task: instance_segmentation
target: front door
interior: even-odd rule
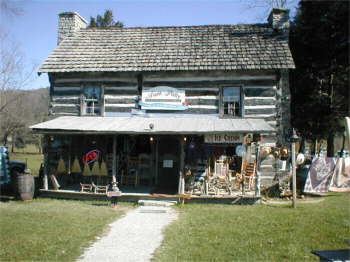
[[[160,193],[176,194],[178,189],[179,174],[180,164],[180,147],[179,138],[172,136],[159,136],[158,139],[158,190],[156,190]]]

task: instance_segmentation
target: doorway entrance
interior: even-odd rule
[[[157,136],[158,155],[157,160],[158,176],[157,187],[156,191],[160,193],[172,194],[176,194],[178,189],[179,176],[180,166],[180,145],[178,137],[172,136]]]

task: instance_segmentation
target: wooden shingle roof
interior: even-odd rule
[[[74,36],[66,37],[41,66],[39,72],[89,72],[99,71],[112,72],[169,71],[212,70],[239,70],[262,69],[283,69],[294,68],[294,63],[289,48],[287,40],[277,33],[267,24],[254,24],[250,25],[216,25],[198,26],[118,28],[118,27],[80,29]]]

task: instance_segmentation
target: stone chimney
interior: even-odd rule
[[[278,31],[285,34],[287,37],[289,34],[289,30],[290,26],[289,15],[290,10],[285,8],[273,8],[268,18],[268,22],[272,28],[276,31]]]
[[[58,45],[66,36],[70,36],[72,35],[77,31],[82,28],[85,28],[87,24],[87,21],[77,13],[75,12],[65,12],[59,14],[58,35]]]

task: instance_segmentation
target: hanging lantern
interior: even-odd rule
[[[280,151],[281,158],[288,158],[289,151],[287,147],[282,147]]]
[[[273,156],[276,158],[274,159],[278,159],[280,156],[280,150],[278,148],[274,148],[273,151]]]
[[[266,146],[262,148],[261,152],[261,156],[264,157],[268,156],[271,152],[271,147],[268,147]]]

